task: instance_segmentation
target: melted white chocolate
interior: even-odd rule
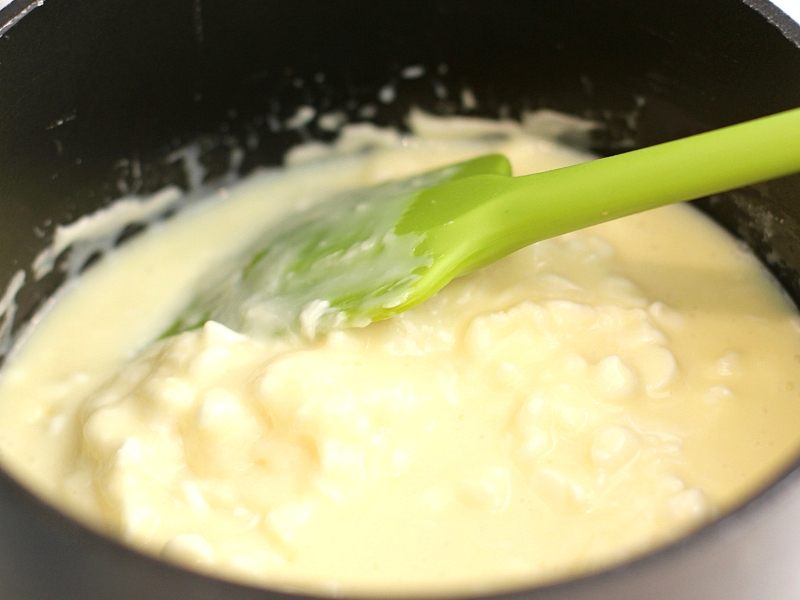
[[[336,190],[398,177],[493,150],[508,154],[518,174],[569,164],[589,157],[528,135],[517,125],[439,120],[415,114],[413,138],[363,127],[347,130],[336,147],[306,146],[293,154],[286,170],[256,176],[205,205],[150,231],[105,258],[62,295],[4,370],[0,385],[0,455],[5,466],[40,494],[90,525],[167,559],[237,580],[329,593],[426,594],[503,589],[569,577],[638,555],[705,522],[751,495],[793,456],[798,446],[800,337],[797,313],[754,258],[714,225],[687,206],[669,207],[536,244],[455,282],[425,303],[394,319],[329,335],[314,342],[296,339],[255,340],[210,321],[204,328],[151,344],[191,297],[192,289],[270,224]]]

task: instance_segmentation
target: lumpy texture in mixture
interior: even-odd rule
[[[0,389],[0,451],[4,465],[42,495],[92,526],[166,559],[233,579],[327,593],[435,593],[509,588],[573,576],[643,553],[706,522],[750,495],[792,457],[798,444],[800,339],[797,314],[752,256],[687,205],[669,207],[536,244],[451,284],[431,300],[393,319],[317,338],[252,339],[212,321],[199,329],[153,343],[191,298],[192,289],[248,244],[263,228],[335,191],[402,176],[493,150],[508,154],[518,174],[575,163],[590,157],[526,134],[524,125],[438,119],[413,114],[414,136],[365,127],[347,129],[335,147],[305,146],[290,154],[287,169],[260,174],[145,234],[109,256],[64,292],[6,367]]]

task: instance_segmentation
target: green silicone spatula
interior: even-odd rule
[[[211,319],[248,334],[267,336],[296,331],[310,338],[334,328],[362,325],[395,315],[427,299],[458,275],[473,271],[537,241],[667,204],[690,200],[800,171],[800,108],[722,129],[578,165],[522,177],[512,177],[508,160],[500,155],[488,155],[402,180],[343,194],[267,231],[225,280],[216,282],[199,295],[165,336],[195,327]]]

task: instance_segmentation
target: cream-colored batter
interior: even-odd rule
[[[414,137],[366,127],[347,129],[336,147],[304,146],[290,155],[287,169],[258,175],[143,235],[101,261],[65,291],[5,368],[0,384],[0,456],[4,465],[44,497],[92,526],[169,560],[238,580],[328,593],[409,594],[503,589],[573,576],[641,553],[702,524],[750,495],[793,456],[798,446],[800,334],[798,314],[752,256],[689,206],[673,206],[536,244],[453,283],[429,301],[394,319],[308,341],[294,338],[255,340],[210,321],[204,328],[152,343],[188,301],[198,282],[244,248],[266,226],[336,190],[398,177],[490,151],[507,153],[518,175],[590,158],[529,135],[517,124],[437,119],[414,113]]]

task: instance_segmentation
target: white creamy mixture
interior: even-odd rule
[[[297,339],[253,340],[217,324],[151,344],[191,298],[191,290],[268,225],[336,190],[406,175],[489,151],[507,153],[519,174],[566,165],[589,157],[526,134],[524,125],[439,119],[414,113],[414,137],[364,126],[347,129],[335,147],[303,146],[290,155],[287,169],[260,174],[137,238],[103,260],[66,291],[5,368],[0,384],[0,453],[7,468],[53,503],[101,530],[169,560],[238,580],[330,593],[433,593],[507,588],[573,576],[635,555],[678,536],[742,501],[787,462],[798,448],[800,335],[797,314],[753,257],[689,206],[673,206],[536,244],[474,274],[458,279],[431,300],[392,320],[334,333],[313,342]]]

